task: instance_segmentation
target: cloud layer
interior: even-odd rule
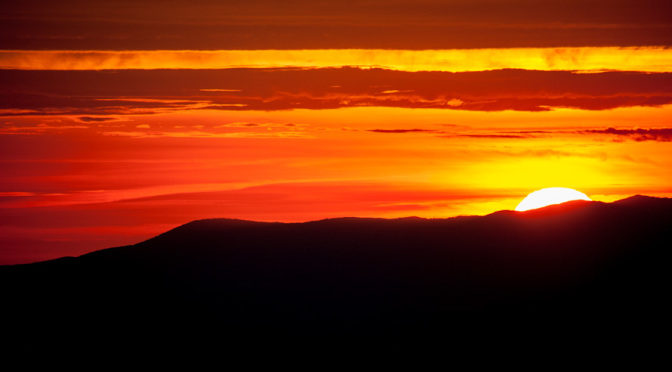
[[[385,0],[359,1],[295,0],[278,2],[269,0],[231,1],[172,1],[168,4],[157,0],[134,2],[123,0],[103,0],[93,3],[82,0],[51,1],[45,0],[27,0],[4,5],[1,19],[3,26],[0,30],[0,49],[137,50],[168,49],[292,49],[349,48],[416,49],[594,46],[617,46],[672,45],[672,35],[669,15],[672,11],[669,0],[553,0],[540,2],[535,0],[500,1],[496,0],[448,0],[396,1]]]
[[[517,110],[522,111],[545,111],[555,108],[572,108],[595,110],[640,106],[659,106],[672,103],[672,73],[607,72],[586,74],[563,71],[503,70],[453,73],[445,72],[408,72],[377,69],[341,68],[318,69],[237,69],[215,70],[133,70],[103,71],[29,71],[1,70],[0,107],[3,115],[75,115],[86,118],[97,116],[96,121],[103,121],[100,115],[146,114],[188,110],[257,110],[330,109],[344,107],[370,106],[483,111]]]

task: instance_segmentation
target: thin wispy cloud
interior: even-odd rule
[[[452,110],[491,111],[513,110],[522,111],[548,111],[557,108],[569,108],[589,110],[607,110],[621,107],[660,106],[672,103],[672,73],[612,72],[585,74],[563,71],[503,70],[453,73],[447,72],[409,72],[378,69],[340,68],[321,69],[237,69],[215,70],[122,70],[111,73],[96,71],[0,71],[4,83],[0,90],[0,115],[76,115],[100,121],[103,116],[112,116],[173,112],[189,110],[259,110],[328,109],[363,106],[415,108],[436,108]],[[212,80],[227,81],[241,88],[240,92],[203,92],[201,86]]]
[[[625,129],[608,128],[604,129],[593,129],[581,131],[578,133],[596,135],[602,135],[610,137],[615,141],[630,140],[638,142],[650,141],[667,142],[672,141],[672,128],[641,128]]]

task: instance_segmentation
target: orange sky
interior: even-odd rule
[[[10,5],[2,17],[0,45],[0,264],[36,261],[137,242],[194,219],[220,217],[273,221],[302,221],[341,216],[392,217],[412,216],[436,217],[481,214],[512,208],[528,193],[547,186],[576,188],[595,200],[610,201],[635,194],[672,195],[672,60],[668,1],[506,2],[490,1],[371,1],[352,10],[352,3],[289,1],[279,7],[275,1],[223,2],[188,2],[68,1],[56,3],[37,0]]]

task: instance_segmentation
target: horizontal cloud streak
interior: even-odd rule
[[[103,122],[107,116],[146,114],[205,109],[235,111],[254,110],[328,109],[366,106],[484,111],[516,110],[521,111],[546,111],[556,108],[570,108],[597,110],[639,106],[659,106],[672,104],[672,73],[608,72],[587,74],[559,71],[504,70],[454,73],[446,72],[407,72],[376,69],[342,68],[319,69],[237,69],[215,70],[142,70],[94,71],[40,71],[0,70],[0,113],[4,116],[47,115],[77,115],[81,122]],[[203,91],[203,87],[211,85],[213,81],[225,81],[231,88],[226,91]]]
[[[145,51],[38,51],[10,50],[0,51],[0,69],[52,70],[106,70],[129,69],[220,69],[242,67],[269,68],[276,67],[340,67],[344,66],[377,67],[406,71],[478,71],[511,68],[542,70],[625,70],[655,72],[672,72],[672,49],[660,47],[632,48],[598,47],[579,48],[532,48],[486,49],[418,50],[335,49],[329,50],[230,50],[208,51],[185,50],[181,51],[167,50]],[[207,86],[200,88],[204,91],[236,92],[236,89],[223,89]]]
[[[585,134],[593,134],[614,136],[617,141],[624,139],[630,139],[638,142],[649,141],[669,142],[672,141],[672,128],[645,128],[623,129],[618,129],[610,127],[610,128],[605,129],[585,130],[578,133]]]
[[[436,132],[435,130],[423,129],[371,129],[373,130],[368,130],[369,132],[380,133],[405,134],[406,133],[432,133]]]

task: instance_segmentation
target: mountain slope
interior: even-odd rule
[[[572,202],[526,212],[501,211],[487,216],[444,219],[373,219],[343,218],[301,223],[268,223],[221,219],[194,221],[136,245],[103,250],[77,257],[32,264],[0,267],[4,301],[3,316],[23,324],[103,324],[110,329],[121,327],[216,327],[230,334],[285,332],[312,334],[378,332],[433,332],[439,329],[471,331],[477,326],[517,323],[519,328],[533,328],[552,319],[556,327],[609,323],[639,317],[653,322],[668,312],[663,300],[670,277],[664,259],[671,244],[672,200],[639,196],[612,203]]]

